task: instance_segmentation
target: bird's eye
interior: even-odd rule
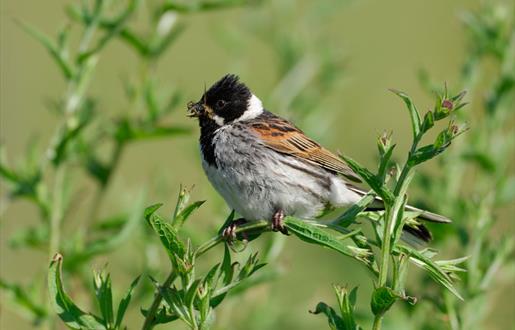
[[[226,101],[222,100],[218,100],[216,104],[217,108],[221,109],[225,107],[226,103]]]

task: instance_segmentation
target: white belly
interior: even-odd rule
[[[211,166],[203,160],[203,167],[211,183],[222,196],[231,208],[247,220],[271,219],[273,214],[280,209],[284,211],[285,215],[291,215],[303,219],[313,219],[320,215],[329,206],[334,207],[350,205],[359,199],[358,195],[348,189],[343,180],[337,176],[315,166],[291,156],[286,156],[267,149],[256,148],[249,154],[236,157],[226,157],[232,153],[226,150],[218,155],[218,167]]]

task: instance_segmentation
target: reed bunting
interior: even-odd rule
[[[286,228],[281,224],[285,215],[294,216],[301,219],[315,219],[329,209],[349,206],[357,202],[365,193],[354,184],[360,182],[359,177],[338,157],[308,137],[298,128],[290,122],[264,109],[263,104],[236,75],[228,74],[204,92],[199,101],[188,103],[188,116],[198,118],[200,129],[200,147],[203,168],[210,182],[230,206],[247,221],[266,219],[271,221],[272,229],[287,234]],[[431,240],[431,233],[421,224],[404,227],[406,231],[425,241]],[[408,210],[421,212],[419,219],[437,222],[450,222],[446,217],[407,206]],[[382,207],[382,202],[378,198],[369,208],[376,210]],[[234,235],[234,225],[227,227],[225,233],[228,236]]]

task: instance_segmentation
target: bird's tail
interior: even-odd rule
[[[404,238],[410,243],[414,237],[416,242],[420,240],[427,243],[432,240],[432,235],[428,228],[423,223],[416,221],[418,222],[408,223],[403,228],[405,236]],[[419,220],[437,223],[451,223],[450,219],[444,216],[408,205],[404,209],[408,211],[420,213],[416,219]],[[384,203],[380,198],[376,198],[376,200],[369,205],[366,210],[371,211],[384,210]],[[361,196],[363,196],[367,193],[356,187],[347,185],[349,189]]]

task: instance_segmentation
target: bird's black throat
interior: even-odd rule
[[[205,117],[199,118],[200,132],[200,138],[199,140],[201,148],[202,156],[207,163],[212,166],[217,167],[215,151],[215,147],[213,141],[216,134],[216,130],[221,127],[213,120],[209,118]]]

